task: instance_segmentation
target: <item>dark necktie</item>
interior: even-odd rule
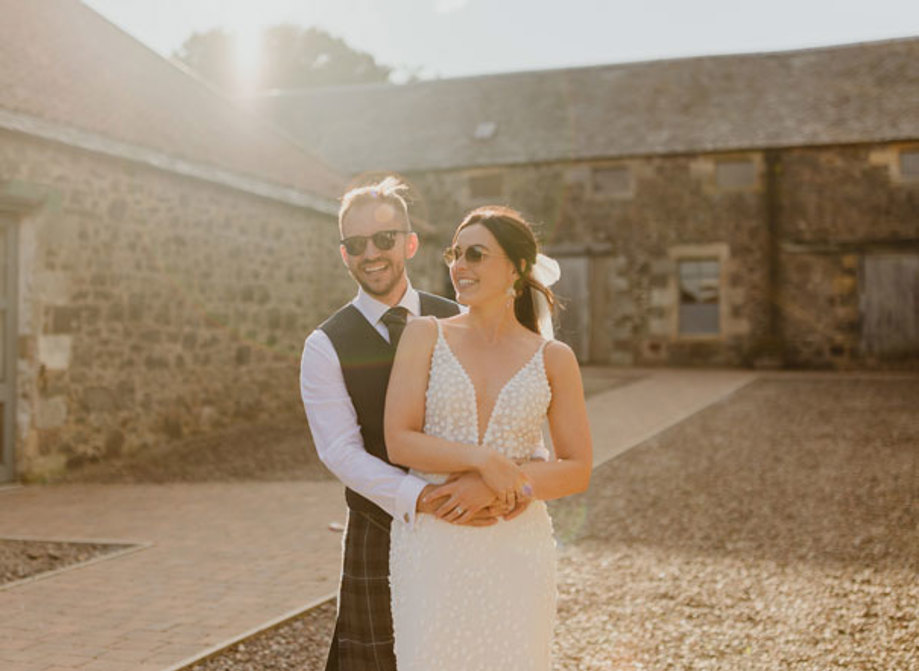
[[[398,344],[407,321],[408,311],[405,307],[397,306],[391,308],[384,313],[380,320],[387,326],[391,345],[395,348]]]

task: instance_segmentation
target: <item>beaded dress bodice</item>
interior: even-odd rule
[[[545,341],[527,362],[510,377],[497,396],[480,443],[490,447],[511,459],[528,459],[538,448],[543,447],[542,426],[552,396],[545,370],[543,354]],[[432,356],[426,398],[424,433],[460,443],[479,444],[479,424],[476,391],[471,379],[445,338],[441,324],[437,322],[438,336]],[[436,474],[417,473],[432,482],[442,481],[443,477]]]

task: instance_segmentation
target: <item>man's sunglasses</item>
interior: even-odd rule
[[[484,257],[491,255],[483,246],[473,244],[464,250],[458,245],[445,248],[443,252],[443,258],[446,264],[450,266],[462,259],[465,256],[467,263],[473,265],[480,263]]]
[[[383,251],[389,250],[393,248],[398,234],[407,234],[411,231],[394,229],[392,230],[386,230],[377,232],[369,236],[351,236],[340,240],[340,244],[344,247],[347,253],[351,256],[357,256],[363,254],[366,249],[368,240],[372,240],[374,245],[378,250]]]

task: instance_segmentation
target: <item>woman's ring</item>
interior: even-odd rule
[[[464,512],[462,507],[458,506],[455,509],[458,515],[462,515],[463,513]]]

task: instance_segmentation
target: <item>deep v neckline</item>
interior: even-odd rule
[[[442,326],[438,320],[437,324],[440,340],[442,340],[447,351],[459,368],[472,391],[473,397],[473,408],[477,445],[483,445],[490,431],[494,416],[507,388],[522,372],[528,368],[542,351],[546,343],[541,343],[536,350],[504,383],[501,387],[488,414],[484,430],[480,432],[479,421],[479,410],[478,406],[479,394],[465,366],[453,350],[445,335]]]

